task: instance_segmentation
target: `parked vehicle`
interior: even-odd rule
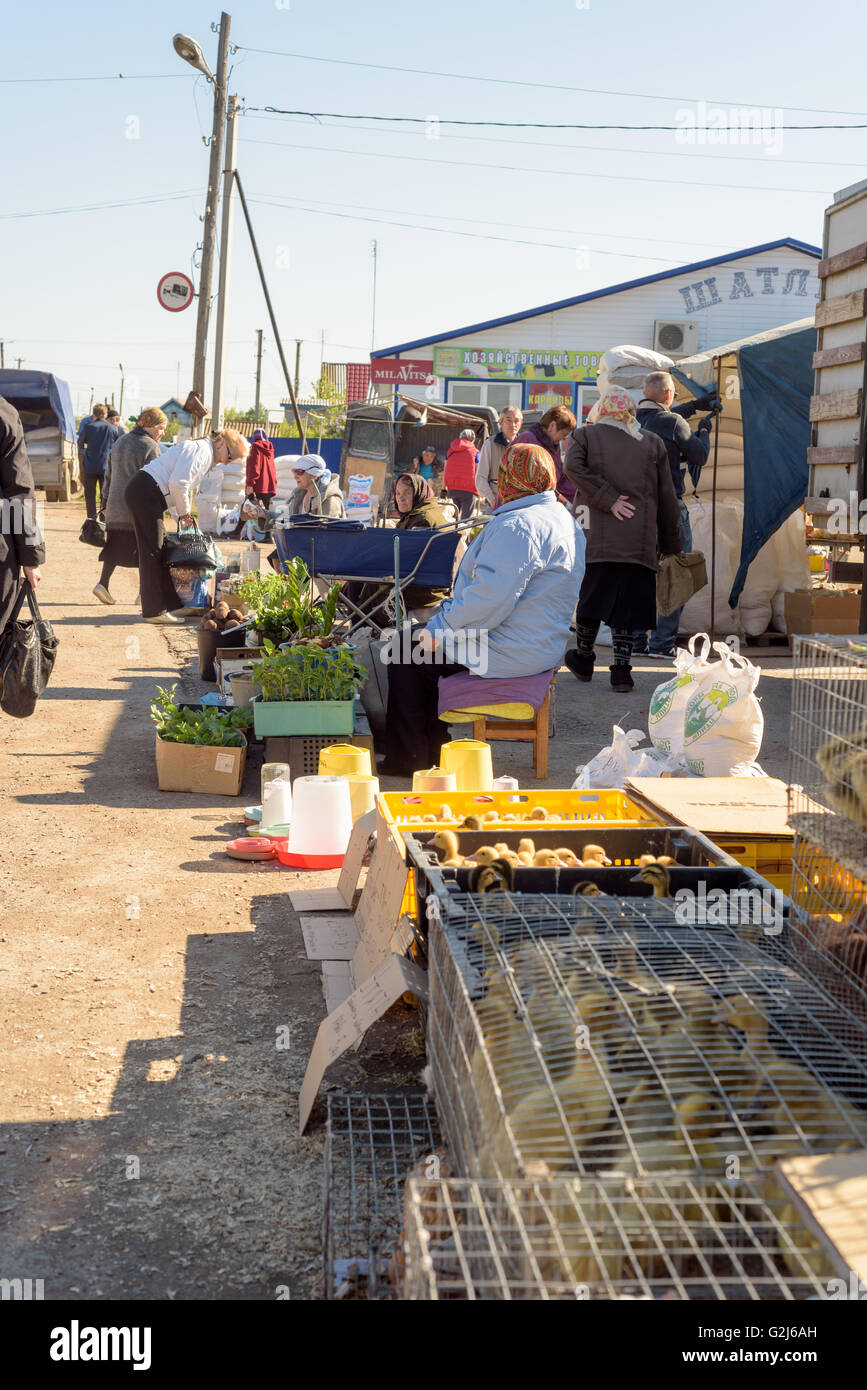
[[[0,394],[20,413],[27,451],[35,486],[44,490],[48,501],[69,501],[81,488],[76,442],[77,434],[70,390],[67,382],[47,372],[0,369]]]

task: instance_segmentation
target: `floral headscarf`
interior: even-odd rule
[[[602,398],[593,405],[587,417],[587,424],[604,423],[623,430],[636,439],[641,439],[641,431],[637,421],[635,403],[626,391],[617,387],[611,387]]]
[[[556,473],[553,460],[549,452],[540,446],[525,444],[514,444],[505,450],[499,467],[498,488],[500,503],[506,503],[520,497],[536,495],[556,488]]]

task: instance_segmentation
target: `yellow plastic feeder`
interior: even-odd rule
[[[372,775],[371,755],[369,750],[349,744],[337,744],[326,747],[320,751],[318,765],[318,775],[340,776],[359,775],[368,777]]]
[[[491,748],[488,743],[475,740],[456,740],[442,745],[440,760],[442,768],[455,773],[457,784],[456,791],[478,791],[489,792],[493,790],[493,773]]]

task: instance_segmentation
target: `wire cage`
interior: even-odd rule
[[[410,1169],[421,1163],[423,1173],[449,1171],[441,1145],[435,1107],[425,1094],[330,1094],[328,1098],[323,1229],[324,1286],[326,1298],[388,1299],[395,1296],[394,1258],[402,1223],[403,1186]]]
[[[795,636],[790,750],[789,801],[790,822],[796,831],[832,856],[844,869],[862,881],[867,879],[867,637]]]
[[[641,1299],[646,1300],[786,1300],[829,1298],[829,1280],[849,1276],[845,1266],[823,1246],[771,1178],[730,1183],[716,1179],[648,1178],[621,1181],[544,1177],[520,1183],[450,1179],[434,1183],[412,1178],[407,1182],[400,1297],[407,1300]]]
[[[820,984],[792,969],[790,931],[784,919],[761,924],[751,904],[742,921],[714,921],[715,910],[733,911],[731,902],[690,905],[699,922],[689,926],[674,900],[465,893],[437,900],[431,917],[428,1052],[441,1124],[458,1173],[485,1178],[520,1178],[535,1161],[557,1172],[625,1176],[667,1171],[747,1174],[765,1171],[782,1156],[861,1147],[867,1142],[867,1028]]]
[[[802,956],[811,956],[812,969],[821,973],[825,984],[867,1022],[867,879],[859,879],[807,838],[797,835],[795,841],[791,897],[792,920],[798,929],[795,935]]]

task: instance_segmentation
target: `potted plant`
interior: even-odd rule
[[[328,638],[288,643],[278,647],[268,639],[263,640],[263,659],[253,664],[253,678],[262,692],[253,701],[254,725],[256,736],[348,735],[354,732],[354,702],[358,687],[366,673],[356,659],[352,648],[346,645],[327,645]]]
[[[255,613],[251,626],[263,643],[266,639],[277,645],[283,642],[330,636],[335,621],[340,585],[334,585],[323,600],[317,594],[314,581],[302,559],[298,558],[287,567],[286,573],[254,573],[244,579],[238,587],[238,598]]]
[[[156,761],[159,790],[198,792],[236,795],[240,792],[245,766],[247,744],[246,731],[252,725],[252,714],[249,706],[231,709],[180,707],[175,702],[175,686],[168,690],[157,687],[157,694],[150,707],[151,717],[156,726]]]

